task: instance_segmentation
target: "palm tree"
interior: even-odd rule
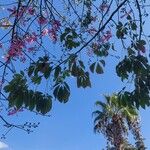
[[[110,97],[111,96],[105,96],[106,102],[97,101],[96,104],[96,105],[99,109],[93,112],[94,117],[95,115],[94,124],[95,124],[94,129],[95,132],[101,133],[106,137],[107,141],[107,150],[114,150],[112,149],[119,150],[145,150],[145,148],[142,136],[141,137],[139,122],[139,117],[137,109],[133,107],[129,107],[127,106],[125,107],[119,104],[119,99],[117,95],[115,94]],[[132,133],[136,142],[135,145],[135,147],[128,142],[128,134],[129,130]]]

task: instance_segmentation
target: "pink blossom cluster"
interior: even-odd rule
[[[38,22],[40,25],[44,25],[48,23],[47,17],[46,19],[44,16],[41,16],[38,18]]]
[[[60,29],[61,24],[59,20],[53,20],[52,23],[52,28],[57,31]]]
[[[35,13],[35,9],[33,7],[29,7],[29,8],[25,6],[21,6],[18,12],[18,15],[17,12],[17,8],[14,6],[13,8],[9,8],[7,9],[10,14],[10,16],[14,17],[19,16],[17,17],[23,16],[24,13],[28,13],[30,15],[34,15]]]
[[[50,29],[46,29],[46,27],[43,31],[42,29],[42,34],[41,32],[42,36],[50,35],[49,36],[51,37],[52,41],[56,42],[57,40],[57,33],[60,28],[61,24],[59,20],[53,20],[51,24],[52,28]],[[46,19],[44,16],[40,16],[38,19],[38,23],[41,25],[44,25],[48,23],[47,17]]]
[[[33,7],[29,7],[28,9],[28,13],[31,15],[34,15],[35,13],[35,9]]]
[[[112,36],[112,35],[111,31],[107,30],[109,31],[105,31],[107,32],[102,36],[100,41],[103,43],[108,42]]]
[[[33,42],[37,41],[37,36],[35,32],[30,33],[32,34],[26,36],[25,39],[25,40],[28,44],[32,44]]]
[[[109,7],[110,6],[106,3],[102,3],[99,7],[101,11],[106,11]]]
[[[57,40],[57,33],[53,28],[49,30],[50,38],[51,36],[52,41],[56,42]]]
[[[46,27],[45,29],[42,30],[42,36],[44,36],[48,35],[49,31]]]
[[[8,61],[12,58],[19,57],[23,62],[25,58],[24,57],[22,52],[24,47],[25,47],[25,42],[22,40],[18,38],[15,38],[11,43],[10,47],[7,53],[4,58],[5,58],[6,62],[10,62]]]
[[[93,35],[98,31],[94,28],[91,28],[87,30],[88,33],[92,35]]]
[[[61,24],[60,21],[56,20],[52,21],[52,27],[53,28],[49,29],[49,34],[52,40],[55,42],[57,41],[57,33],[60,28]]]
[[[32,44],[35,42],[37,42],[38,38],[38,35],[34,32],[30,33],[32,34],[26,36],[25,38],[25,42],[27,45]],[[32,46],[28,48],[28,52],[31,53],[35,52],[36,48],[36,46]]]
[[[11,40],[10,45],[6,54],[4,57],[5,60],[8,64],[12,58],[14,60],[17,58],[24,62],[25,60],[25,56],[23,52],[23,50],[25,50],[30,53],[31,52],[35,52],[35,51],[37,47],[36,45],[39,39],[41,39],[41,36],[48,36],[53,40],[51,41],[56,42],[58,38],[58,32],[61,26],[61,25],[60,21],[55,19],[53,20],[49,20],[49,18],[45,17],[48,15],[43,12],[41,13],[43,14],[37,15],[36,21],[39,26],[41,26],[41,28],[42,30],[40,34],[36,33],[40,30],[35,28],[33,29],[35,30],[31,30],[29,34],[27,33],[26,32],[23,36],[21,31],[21,36],[19,36],[19,31],[17,30],[15,31],[17,36]],[[19,17],[19,24],[26,26],[26,25],[30,20],[31,16],[36,14],[36,11],[34,7],[30,6],[29,7],[21,5],[19,9],[15,6],[7,9],[7,10],[9,13],[9,17]],[[49,23],[51,26],[50,28],[46,27],[48,26]],[[0,44],[0,48],[2,48],[2,44]],[[28,31],[32,28],[26,28],[29,29]],[[24,31],[26,29],[25,27]]]
[[[23,108],[18,109],[15,107],[9,110],[7,115],[9,116],[14,115],[18,112],[22,112],[23,110]]]

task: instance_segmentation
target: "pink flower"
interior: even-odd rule
[[[55,43],[57,40],[57,35],[55,30],[54,29],[50,29],[49,32],[51,38]]]
[[[87,32],[92,35],[96,33],[98,31],[94,28],[90,28],[92,29],[88,29]]]
[[[37,37],[36,33],[33,32],[32,35],[30,35],[26,36],[25,41],[29,43],[30,44],[31,44],[36,41],[37,41]]]
[[[8,53],[6,54],[4,58],[6,61],[6,62],[10,62],[9,61],[11,58],[23,56],[23,55],[22,51],[25,46],[25,44],[23,40],[19,39],[15,38],[17,39],[14,39],[11,43]]]
[[[44,36],[48,35],[49,30],[48,29],[44,29],[42,32],[43,37]]]
[[[8,54],[5,55],[1,57],[7,62],[8,64],[9,62],[10,58]]]
[[[46,18],[42,16],[41,15],[38,19],[38,23],[41,25],[43,25],[47,23],[48,22]]]
[[[11,14],[9,15],[16,16],[22,16],[23,14],[24,12],[25,14],[26,8],[25,6],[20,7],[19,11],[17,13],[17,10],[15,6],[13,8],[9,8],[7,9]]]
[[[10,115],[8,116],[16,114],[18,112],[22,112],[23,110],[23,108],[17,109],[15,106],[14,108],[9,110],[7,115]]]
[[[57,31],[59,29],[61,25],[60,21],[58,20],[54,20],[52,24],[52,28]]]
[[[24,16],[22,15],[26,12],[27,8],[26,6],[22,6],[19,11],[18,14],[18,16]]]
[[[32,7],[29,7],[28,10],[28,12],[30,15],[34,15],[35,11],[36,10]]]
[[[111,31],[106,31],[106,35],[105,33],[101,39],[101,42],[104,43],[109,41],[109,40],[112,36],[112,35]]]
[[[101,11],[104,11],[108,9],[109,8],[108,4],[104,3],[102,4],[101,4],[99,8],[100,8]]]

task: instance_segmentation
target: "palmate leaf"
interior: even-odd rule
[[[96,72],[98,74],[103,74],[103,67],[102,69],[101,63],[104,67],[105,65],[105,61],[103,60],[98,61],[100,62],[95,62],[91,64],[89,68],[91,69],[89,70],[93,73]]]
[[[99,63],[97,63],[96,70],[97,75],[98,74],[102,74],[103,72],[103,68],[101,67]]]
[[[90,70],[93,74],[94,73],[96,62],[94,62],[94,63],[90,65]]]
[[[58,66],[55,68],[54,75],[54,80],[56,80],[59,76],[61,72],[61,68],[62,67]]]
[[[53,92],[54,97],[57,99],[58,99],[58,101],[62,103],[66,103],[69,99],[70,93],[70,88],[66,82],[61,83],[57,84],[56,84],[55,88]]]
[[[15,74],[13,78],[9,83],[9,84],[4,87],[5,92],[9,93],[8,94],[8,98],[7,98],[9,103],[9,107],[16,107],[18,109],[22,107],[28,108],[29,110],[33,111],[35,109],[39,112],[43,114],[44,114],[50,111],[52,107],[52,97],[49,95],[45,95],[41,92],[36,91],[36,92],[32,90],[28,90],[27,81],[23,74],[22,73],[20,74]]]
[[[89,77],[89,73],[87,72],[84,73],[83,71],[83,74],[77,76],[77,86],[78,88],[83,87],[83,88],[90,87],[91,87],[91,82]]]
[[[80,44],[80,42],[77,42],[78,35],[75,30],[76,29],[74,29],[67,27],[65,30],[65,32],[61,34],[60,39],[61,42],[64,42],[65,47],[69,49],[70,50],[79,46]]]
[[[35,67],[36,66],[32,65],[28,68],[28,75],[29,77],[33,74]]]
[[[51,110],[52,106],[52,97],[50,96],[43,96],[45,97],[41,97],[37,100],[36,105],[36,111],[41,112],[39,113],[45,114]]]
[[[32,76],[31,79],[34,84],[38,84],[38,86],[41,82],[42,78],[42,76],[41,76],[35,75],[37,76]]]
[[[51,70],[52,72],[52,67],[48,66],[45,68],[44,75],[45,79],[48,79],[50,76]]]
[[[43,76],[45,79],[48,79],[50,76],[52,70],[52,66],[50,66],[49,59],[49,58],[45,56],[43,57],[39,57],[38,61],[34,63],[32,63],[28,69],[28,75],[31,79],[34,84],[40,84]]]
[[[11,93],[9,94],[8,98],[9,102],[9,106],[11,107],[15,107],[14,106],[18,108],[18,109],[22,107],[28,108],[30,111],[34,111],[32,110],[36,109],[36,111],[42,113],[43,115],[47,113],[51,110],[52,106],[52,97],[50,96],[44,95],[40,92],[34,92],[31,90],[27,91],[26,90],[24,94],[22,91],[21,95],[22,94],[21,96],[17,94]]]

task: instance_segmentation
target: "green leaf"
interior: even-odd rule
[[[78,77],[78,70],[79,70],[77,65],[76,62],[74,62],[71,69],[71,74],[76,77],[77,75]]]
[[[33,76],[31,79],[34,84],[40,84],[41,83],[42,77],[40,76]]]
[[[127,15],[127,20],[131,20],[132,19],[130,15]]]
[[[2,89],[7,93],[11,91],[11,86],[10,85],[7,85]]]
[[[103,74],[103,69],[98,62],[96,68],[96,73],[99,74]]]
[[[47,80],[48,79],[50,75],[52,69],[53,68],[49,66],[45,69],[44,76]]]
[[[104,60],[100,60],[101,64],[105,67],[105,61]]]
[[[85,69],[85,67],[83,61],[79,60],[79,63],[82,68]]]
[[[94,62],[94,63],[90,65],[90,70],[93,74],[94,73],[96,62]]]
[[[61,67],[59,66],[58,65],[55,69],[54,76],[55,81],[59,76],[59,75],[61,72]]]
[[[23,77],[25,75],[23,71],[20,71],[20,73]]]
[[[59,100],[58,101],[62,103],[66,103],[69,99],[70,93],[70,89],[67,83],[65,82],[63,83],[61,83],[57,85],[56,86],[53,92],[55,98]]]
[[[23,103],[23,97],[21,93],[20,94],[19,93],[15,99],[15,104],[14,104],[17,108],[18,109],[22,107]]]
[[[83,87],[83,88],[90,87],[91,87],[91,81],[90,83],[89,73],[87,72],[86,71],[83,75],[79,76],[77,76],[77,86],[78,88]]]
[[[37,111],[42,113],[44,115],[50,111],[52,107],[52,102],[51,97],[46,97],[42,99],[39,99],[36,105],[36,109]]]
[[[137,28],[137,26],[135,22],[131,23],[131,28],[132,30],[136,30]]]

